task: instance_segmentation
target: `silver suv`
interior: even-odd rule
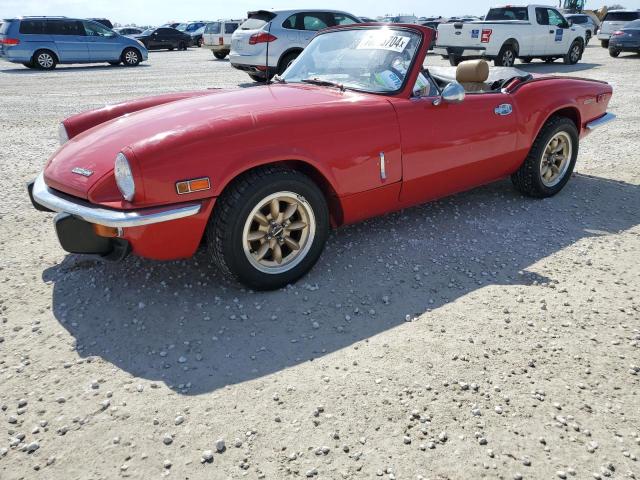
[[[600,41],[603,48],[608,48],[610,38],[615,31],[620,30],[628,23],[635,20],[640,19],[640,10],[610,10],[606,15],[601,23],[600,30],[597,36]]]
[[[271,78],[276,74],[282,74],[286,69],[297,57],[313,37],[317,31],[334,26],[362,23],[356,16],[342,11],[322,10],[289,10],[271,11],[261,10],[248,13],[248,18],[233,34],[229,58],[232,66],[237,69],[247,72],[254,81],[261,82]]]

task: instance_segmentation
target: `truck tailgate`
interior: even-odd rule
[[[515,20],[517,21],[483,21],[463,23],[453,23],[441,24],[438,28],[438,35],[437,46],[468,47],[486,47],[490,41],[494,30],[501,28],[506,29],[513,25],[529,25],[529,22]]]

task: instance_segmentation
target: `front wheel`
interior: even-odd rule
[[[552,117],[543,127],[533,144],[527,157],[517,172],[512,175],[512,182],[517,190],[523,194],[531,197],[540,198],[550,197],[561,191],[568,181],[573,171],[578,154],[579,144],[578,132],[574,123],[570,119],[563,117]]]
[[[277,167],[263,167],[250,172],[237,179],[229,186],[218,200],[207,230],[207,239],[210,257],[223,273],[232,276],[248,287],[258,290],[270,290],[279,288],[296,281],[311,269],[320,256],[327,238],[329,229],[329,212],[323,193],[311,179],[298,171]]]
[[[185,42],[180,42],[178,46],[178,50],[186,51],[187,50],[187,46]]]
[[[601,43],[602,48],[608,48],[609,46],[609,40],[602,40]]]
[[[35,53],[33,57],[32,62],[37,68],[44,70],[53,70],[56,66],[58,62],[56,57],[51,51],[47,50],[40,50]]]
[[[619,56],[621,52],[620,51],[613,48],[609,48],[609,54],[610,56],[615,58]]]
[[[572,44],[567,54],[563,58],[564,64],[569,65],[573,65],[577,64],[580,59],[582,55],[583,47],[581,41],[575,40]]]
[[[213,54],[215,58],[221,60],[225,59],[228,54],[228,52],[224,51],[212,51]]]
[[[129,66],[130,67],[139,65],[141,61],[141,56],[139,52],[134,48],[126,48],[122,54],[121,59],[125,66]]]

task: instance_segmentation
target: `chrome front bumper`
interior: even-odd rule
[[[83,200],[53,190],[46,186],[42,172],[35,180],[32,187],[30,187],[32,200],[39,205],[52,211],[66,213],[84,220],[90,223],[119,228],[135,227],[170,221],[194,215],[200,212],[201,204],[197,203],[182,204],[163,207],[156,207],[131,211],[113,210],[100,207]]]
[[[586,130],[590,132],[607,124],[616,119],[616,115],[609,113],[604,113],[606,114],[596,119],[589,122],[585,125]]]

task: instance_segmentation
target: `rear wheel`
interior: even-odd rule
[[[515,48],[511,45],[504,45],[501,49],[498,55],[494,61],[495,66],[508,67],[512,67],[514,66],[517,55]]]
[[[574,123],[569,119],[562,117],[552,117],[544,126],[535,140],[527,157],[517,172],[512,175],[511,179],[516,189],[524,195],[539,198],[551,197],[561,191],[568,181],[573,171],[578,154],[579,144],[578,132]]]
[[[557,59],[553,57],[548,57],[544,59],[544,62],[549,64],[554,62]]]
[[[461,58],[454,55],[449,55],[448,59],[451,66],[458,66],[462,61],[462,59]]]
[[[58,62],[56,57],[54,53],[48,50],[39,50],[34,53],[32,63],[38,68],[44,70],[51,70],[55,68]]]
[[[613,48],[609,48],[609,54],[610,56],[615,58],[619,56],[621,52],[620,50],[617,50]]]
[[[213,55],[218,59],[221,60],[225,59],[228,54],[228,52],[224,51],[212,51]]]
[[[122,62],[120,61],[112,61],[107,63],[111,64],[109,65],[116,66],[118,65]]]
[[[121,55],[121,59],[125,66],[138,66],[141,61],[141,56],[139,52],[134,48],[126,48]]]
[[[609,40],[602,40],[601,42],[601,46],[604,48],[608,48],[609,46]]]
[[[187,46],[185,42],[180,42],[178,46],[178,49],[184,51],[188,50],[187,49]]]
[[[524,58],[522,58],[521,61],[526,64],[528,64],[532,62],[532,58],[526,57]]]
[[[203,38],[199,38],[197,43],[198,47],[202,47],[204,43],[204,42]]]
[[[249,74],[249,77],[255,82],[260,83],[264,83],[268,80],[264,77],[252,74]]]
[[[207,238],[210,257],[223,273],[233,276],[242,283],[257,290],[269,290],[282,287],[297,280],[311,269],[320,256],[328,235],[329,225],[329,213],[323,194],[312,180],[300,172],[279,167],[264,167],[248,173],[235,180],[219,198],[207,229]]]
[[[282,75],[286,70],[296,59],[299,55],[299,52],[291,52],[285,56],[280,60],[277,72],[278,75]]]
[[[32,69],[36,68],[33,62],[24,62],[26,63],[22,63],[22,65],[28,68]]]
[[[577,64],[581,57],[582,56],[583,48],[582,42],[576,39],[572,44],[567,54],[563,58],[564,64],[569,65],[573,65]]]

